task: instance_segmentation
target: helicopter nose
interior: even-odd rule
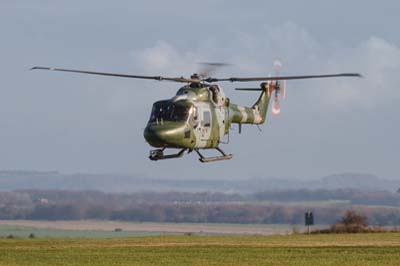
[[[163,145],[163,140],[162,135],[164,135],[159,133],[161,133],[159,129],[158,131],[155,126],[149,126],[149,125],[145,128],[144,133],[144,137],[147,142],[152,146],[157,147],[162,147]]]
[[[144,137],[148,143],[152,146],[157,147],[163,147],[172,145],[176,145],[177,140],[181,139],[181,134],[183,137],[183,133],[184,129],[180,127],[171,128],[160,125],[149,125],[145,128],[144,133]]]

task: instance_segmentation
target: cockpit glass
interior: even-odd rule
[[[149,123],[150,122],[173,121],[178,122],[183,121],[187,121],[190,113],[191,113],[191,106],[186,106],[178,105],[171,103],[162,102],[160,103],[154,103]]]

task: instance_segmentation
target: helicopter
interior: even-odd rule
[[[192,74],[189,78],[181,77],[149,76],[113,73],[35,66],[30,70],[45,70],[127,78],[163,81],[168,81],[185,84],[176,93],[172,98],[158,101],[153,104],[149,120],[143,134],[147,143],[156,149],[150,151],[149,159],[155,161],[182,157],[186,152],[190,153],[194,151],[198,154],[200,162],[205,163],[232,159],[233,155],[225,153],[220,147],[227,135],[229,140],[229,133],[232,124],[238,124],[240,135],[243,124],[261,125],[265,122],[271,98],[274,98],[271,109],[272,115],[279,115],[280,111],[279,96],[286,97],[286,81],[290,80],[347,77],[363,77],[357,73],[347,73],[316,75],[288,76],[279,76],[279,70],[282,65],[278,59],[274,62],[275,76],[214,78],[209,75],[212,69],[227,65],[223,63],[200,63],[209,67],[200,74]],[[236,88],[236,90],[247,91],[259,91],[259,97],[251,107],[247,107],[231,103],[229,98],[225,94],[222,87],[215,82],[255,82],[261,81],[259,88]],[[220,153],[216,156],[206,157],[201,151],[214,149]],[[165,149],[179,149],[176,153],[165,154]]]

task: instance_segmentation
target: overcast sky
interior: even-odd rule
[[[0,0],[0,169],[57,170],[62,172],[129,173],[151,177],[204,178],[238,178],[271,177],[314,178],[339,172],[366,172],[389,178],[400,178],[400,104],[400,3],[396,1],[219,1],[212,0],[194,1],[108,1]],[[64,73],[28,71],[30,67],[36,65],[138,74],[187,76],[198,69],[195,62],[210,61],[230,62],[234,65],[218,70],[216,76],[243,76],[266,75],[272,71],[272,61],[279,57],[283,63],[282,74],[321,74],[335,72],[361,72],[365,79],[316,80],[288,82],[288,98],[282,105],[282,115],[278,118],[269,117],[261,132],[255,126],[244,126],[242,134],[238,135],[237,128],[231,133],[229,145],[221,145],[225,151],[235,155],[231,161],[208,164],[199,163],[194,153],[182,159],[152,162],[147,159],[151,147],[144,141],[143,133],[153,101],[172,97],[181,84],[165,82],[132,80]],[[251,106],[258,94],[233,91],[236,84],[222,84],[232,102]]]

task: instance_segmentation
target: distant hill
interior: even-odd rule
[[[241,180],[225,180],[217,179],[213,180],[205,179],[193,179],[181,180],[158,178],[151,178],[143,176],[138,176],[126,174],[86,174],[82,173],[72,174],[65,174],[54,171],[41,172],[39,171],[0,171],[0,190],[7,191],[25,189],[55,189],[78,190],[97,190],[107,192],[126,192],[149,191],[215,191],[230,192],[251,193],[259,191],[272,190],[303,189],[334,189],[349,188],[363,190],[386,190],[394,192],[400,188],[400,180],[387,180],[371,174],[353,173],[346,173],[330,175],[317,180],[309,180],[269,178],[261,178]]]
[[[378,176],[370,174],[354,173],[344,173],[340,174],[336,174],[327,176],[322,178],[321,181],[324,187],[331,189],[340,188],[353,188],[370,190],[379,189],[390,189],[390,182],[386,180],[380,179]]]

